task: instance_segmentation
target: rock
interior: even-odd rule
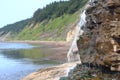
[[[110,7],[119,7],[120,5],[120,0],[107,0],[107,6]]]
[[[86,8],[87,10],[87,15],[86,22],[87,20],[86,29],[81,37],[80,35],[78,42],[77,40],[77,44],[79,51],[80,56],[82,60],[83,65],[77,65],[73,70],[69,72],[69,76],[64,79],[67,80],[120,80],[120,73],[117,71],[120,71],[120,16],[119,12],[120,0],[97,0],[97,4],[96,2],[94,6],[93,4],[92,7]],[[90,1],[95,1],[93,0],[92,0]],[[91,2],[90,4],[92,4]]]
[[[114,66],[112,66],[111,69],[113,71],[120,71],[120,66],[116,65]]]
[[[96,64],[107,67],[112,70],[115,71],[120,71],[120,0],[98,0],[98,1],[94,7],[89,7],[87,11],[87,19],[86,30],[82,36],[80,36],[79,40],[77,42],[78,47],[81,57],[83,63],[89,63]]]
[[[120,14],[120,7],[116,7],[118,8],[115,8],[114,12],[115,10],[115,13]]]
[[[115,6],[115,4],[114,0],[108,0],[107,2],[107,6],[110,7],[111,7]]]

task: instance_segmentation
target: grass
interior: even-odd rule
[[[27,26],[26,25],[26,29],[25,27],[21,32],[17,34],[12,34],[9,38],[8,36],[8,40],[39,40],[54,41],[59,41],[63,40],[62,41],[66,40],[67,34],[68,31],[74,28],[77,21],[78,21],[79,15],[82,9],[88,0],[83,0],[81,7],[80,5],[80,10],[79,10],[73,14],[64,14],[63,16],[56,18],[48,20],[50,21],[46,20],[42,21],[44,22],[38,23],[34,26],[33,27]]]
[[[61,34],[65,31],[66,27],[70,28],[69,27],[68,25],[70,24],[74,24],[77,20],[79,16],[80,11],[79,11],[75,13],[70,15],[71,14],[64,14],[63,16],[53,19],[49,20],[46,24],[43,22],[39,23],[35,26],[33,27],[35,28],[27,27],[23,30],[23,31],[18,34],[17,35],[15,38],[12,39],[16,40],[50,40],[48,41],[53,40],[58,40],[56,41],[61,40],[65,40],[65,37],[61,37],[63,36]],[[41,36],[42,35],[45,33],[49,34],[53,34],[52,36],[48,36],[42,39]],[[66,35],[68,34],[63,34]]]

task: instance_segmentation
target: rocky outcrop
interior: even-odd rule
[[[87,13],[86,11],[87,16],[86,20],[87,20],[86,28],[84,33],[77,42],[79,50],[83,63],[91,63],[104,66],[109,68],[113,71],[120,71],[120,0],[94,0],[94,5],[93,5],[87,9]]]

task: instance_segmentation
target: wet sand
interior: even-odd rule
[[[80,64],[80,62],[75,62],[71,63],[66,63],[56,66],[46,68],[42,69],[39,70],[30,74],[21,80],[60,80],[60,77],[63,77],[68,76],[69,71],[74,68],[75,68],[77,64]]]

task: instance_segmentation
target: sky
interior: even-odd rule
[[[0,0],[0,28],[8,24],[11,24],[16,22],[22,20],[32,17],[34,12],[39,8],[42,8],[46,6],[46,4],[48,4],[55,1],[61,1],[59,0]]]

